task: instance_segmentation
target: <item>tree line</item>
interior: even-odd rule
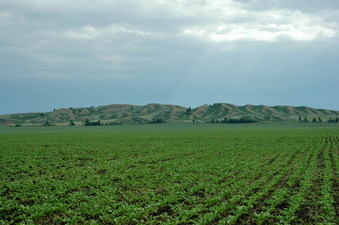
[[[258,121],[248,118],[244,118],[244,117],[239,119],[229,118],[225,118],[221,120],[213,119],[209,122],[212,123],[253,123]]]
[[[303,117],[299,116],[298,121],[302,123],[306,123],[310,122],[315,123],[321,123],[325,122],[330,123],[338,123],[339,121],[339,117],[332,118],[328,118],[327,121],[322,121],[324,120],[320,117],[317,118],[313,117],[310,121],[307,117],[301,118]]]

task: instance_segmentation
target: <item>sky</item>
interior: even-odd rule
[[[251,104],[305,106],[339,110],[339,0],[145,0],[9,0],[0,0],[0,114],[27,112],[47,112],[55,108],[84,107],[114,104],[131,104],[142,105],[150,103],[174,104],[190,107],[221,102],[239,105]]]

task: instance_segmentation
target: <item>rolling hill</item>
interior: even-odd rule
[[[324,122],[331,118],[339,117],[339,111],[322,109],[316,109],[304,106],[299,107],[285,106],[246,105],[242,106],[237,106],[232,104],[222,103],[216,103],[211,105],[203,105],[193,109],[175,105],[155,104],[139,105],[117,104],[96,107],[74,108],[61,108],[50,112],[24,113],[9,114],[0,116],[0,125],[42,125],[46,123],[57,125],[67,125],[72,121],[78,125],[82,124],[86,121],[99,121],[104,124],[129,124],[140,123],[163,122],[201,122],[220,121],[225,118],[232,119],[237,119],[244,118],[255,121],[298,121],[300,116],[302,119],[306,118],[310,121],[314,118],[321,118]]]

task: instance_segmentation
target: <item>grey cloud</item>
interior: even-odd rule
[[[201,1],[186,5],[180,1],[123,0],[109,1],[70,1],[15,0],[0,2],[0,75],[3,87],[1,95],[7,90],[18,90],[22,88],[23,92],[32,92],[32,98],[40,99],[34,90],[50,82],[58,84],[52,88],[57,94],[58,87],[68,95],[69,100],[68,105],[72,106],[72,102],[82,101],[83,106],[92,104],[127,103],[143,104],[150,102],[175,103],[185,105],[234,100],[234,104],[247,101],[257,102],[269,95],[274,96],[284,102],[293,101],[291,96],[280,97],[284,92],[305,93],[305,87],[315,87],[317,81],[329,94],[338,80],[336,75],[339,69],[334,59],[338,58],[338,37],[317,36],[318,31],[325,33],[324,28],[338,30],[338,18],[333,1],[322,1],[322,7],[315,1],[306,4],[307,1],[239,1],[235,2],[218,0]],[[272,42],[253,40],[254,35],[234,41],[225,40],[217,42],[210,39],[211,34],[220,35],[221,39],[233,31],[226,26],[237,25],[242,35],[247,31],[257,32],[261,26],[286,25],[300,22],[304,19],[310,21],[305,24],[314,29],[302,31],[309,34],[314,30],[316,38],[300,41],[280,36]],[[16,80],[24,80],[28,85],[30,81],[38,83],[14,89]],[[61,106],[66,96],[51,96]],[[196,35],[188,35],[183,32],[196,26]],[[199,36],[199,32],[204,28],[212,30]],[[291,14],[295,13],[295,8],[301,12],[291,19]],[[85,92],[89,90],[96,95],[91,97]],[[284,17],[274,21],[274,15]],[[218,29],[218,25],[226,25],[225,29]],[[11,97],[19,102],[23,97]],[[92,100],[86,105],[84,97]],[[41,99],[41,104],[48,102],[46,98]],[[104,99],[99,103],[95,103],[95,99]],[[266,102],[274,102],[273,97]],[[298,28],[297,24],[290,29]],[[327,80],[333,81],[328,85]],[[72,96],[73,91],[78,94]]]
[[[300,10],[301,11],[310,13],[328,9],[339,9],[339,5],[337,1],[335,0],[327,0],[323,1],[313,0],[302,1],[288,0],[232,0],[238,2],[246,3],[245,6],[246,7],[256,10],[282,9]]]

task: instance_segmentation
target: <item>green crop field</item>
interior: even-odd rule
[[[189,124],[175,124],[88,127],[0,127],[0,224],[250,224],[337,224],[339,195],[338,172],[339,130],[338,125],[290,124]]]

